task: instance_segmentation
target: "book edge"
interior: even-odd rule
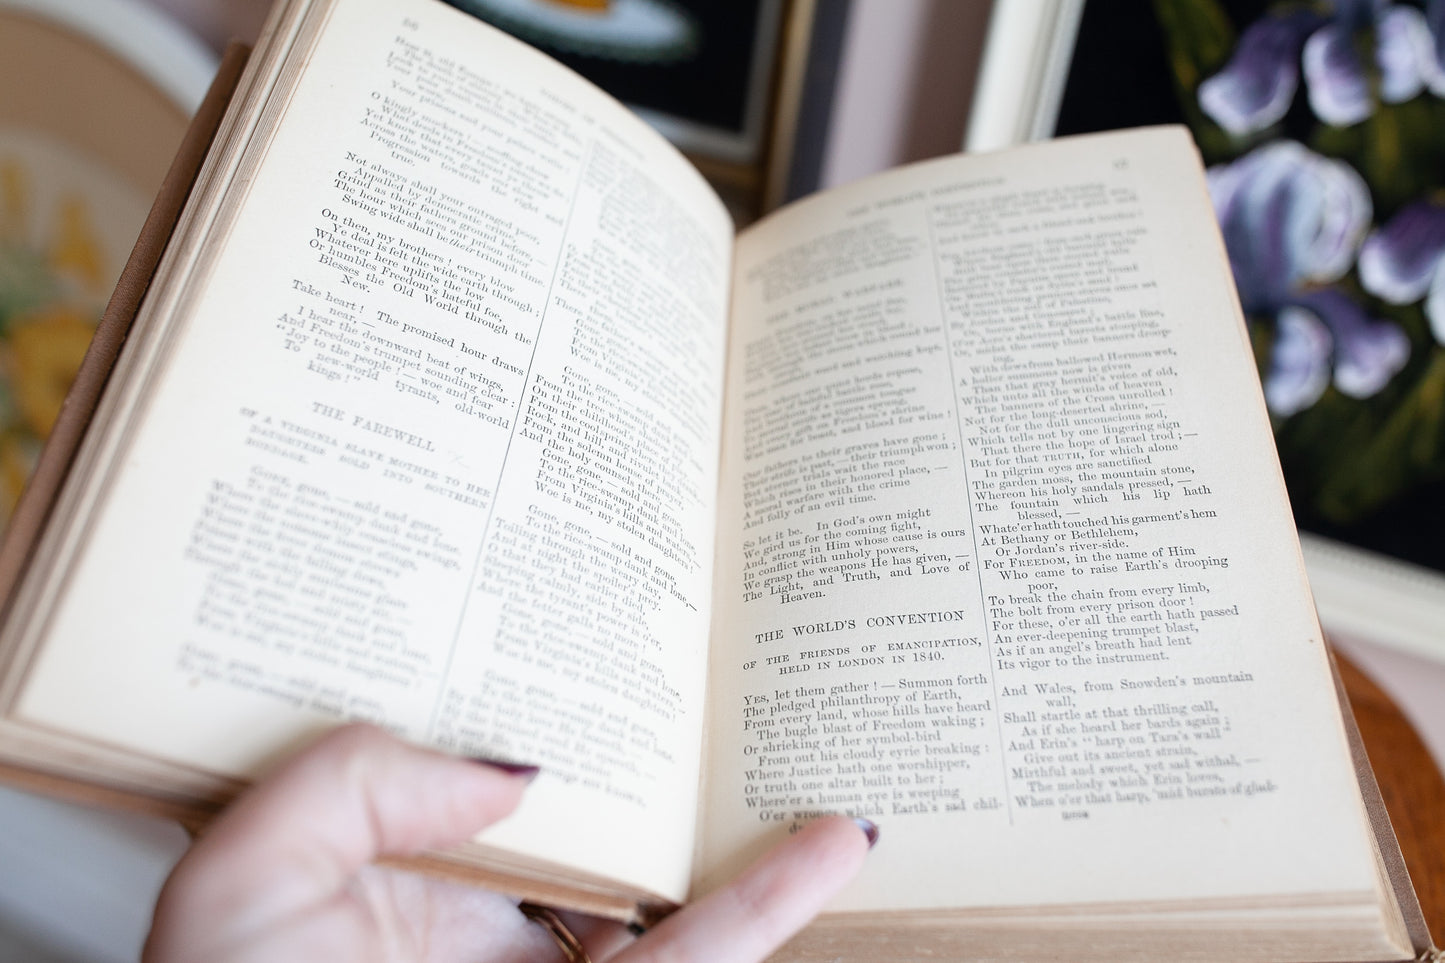
[[[1403,922],[1408,939],[1418,959],[1429,959],[1436,950],[1375,776],[1354,714],[1334,652],[1329,649],[1329,663],[1339,701],[1347,739],[1369,825],[1374,834],[1383,872],[1396,908]]]

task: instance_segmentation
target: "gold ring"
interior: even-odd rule
[[[550,935],[569,963],[593,963],[582,944],[551,909],[534,904],[523,902],[517,907],[526,918],[544,928]]]

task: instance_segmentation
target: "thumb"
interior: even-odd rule
[[[371,726],[354,725],[335,730],[238,799],[178,864],[157,905],[157,921],[171,911],[215,919],[229,918],[241,930],[259,926],[335,897],[361,867],[380,856],[403,855],[459,843],[512,812],[537,768],[472,762],[415,747]]]

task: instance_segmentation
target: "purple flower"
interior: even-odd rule
[[[1306,292],[1294,300],[1287,309],[1311,313],[1328,328],[1334,337],[1334,366],[1333,381],[1337,389],[1349,397],[1360,399],[1369,397],[1381,390],[1409,359],[1410,347],[1407,335],[1396,325],[1387,321],[1370,319],[1359,304],[1337,288],[1325,287]]]
[[[1425,75],[1427,85],[1434,95],[1445,97],[1445,0],[1428,0],[1425,10],[1425,18],[1432,40],[1430,55],[1427,59]]]
[[[1371,220],[1372,208],[1367,187],[1355,171],[1342,162],[1322,157],[1291,141],[1277,141],[1261,147],[1229,165],[1209,169],[1208,182],[1244,309],[1252,315],[1275,317],[1276,337],[1264,384],[1266,400],[1274,413],[1286,417],[1312,405],[1332,382],[1342,394],[1362,399],[1378,392],[1409,359],[1409,338],[1394,323],[1367,318],[1360,306],[1332,284],[1349,271]]]
[[[1311,109],[1324,122],[1345,127],[1366,119],[1374,110],[1376,94],[1355,40],[1366,32],[1373,33],[1374,68],[1379,71],[1378,98],[1390,104],[1412,99],[1428,86],[1436,93],[1445,93],[1445,0],[1432,0],[1428,12],[1379,0],[1336,0],[1332,17],[1299,8],[1260,19],[1246,29],[1225,69],[1200,84],[1198,95],[1201,108],[1231,135],[1240,136],[1260,131],[1279,121],[1287,112],[1296,92],[1302,64]]]
[[[1409,304],[1426,297],[1425,310],[1436,339],[1445,344],[1445,206],[1427,201],[1417,201],[1400,210],[1388,223],[1368,236],[1362,246],[1359,259],[1359,277],[1363,287],[1383,300],[1395,304]]]
[[[1245,309],[1251,312],[1272,313],[1304,284],[1336,281],[1348,271],[1371,220],[1373,210],[1367,186],[1349,165],[1317,155],[1295,141],[1274,141],[1227,165],[1208,170],[1209,188]]]
[[[1311,406],[1327,389],[1331,376],[1330,358],[1333,341],[1324,324],[1314,315],[1301,309],[1287,307],[1278,313],[1275,339],[1268,369],[1263,380],[1265,398],[1269,409],[1280,417],[1287,417]]]
[[[1283,15],[1269,15],[1255,22],[1243,33],[1230,61],[1221,72],[1199,84],[1198,95],[1201,108],[1226,131],[1237,136],[1261,130],[1280,120],[1288,110],[1298,86],[1300,51],[1307,37],[1325,22],[1325,18],[1309,10],[1296,10]]]

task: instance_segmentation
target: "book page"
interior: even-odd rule
[[[731,226],[715,195],[675,151],[620,106],[545,57],[458,12],[427,1],[343,0],[313,8],[326,25],[272,139],[256,134],[260,170],[246,171],[242,204],[142,406],[147,413],[108,485],[20,704],[22,717],[226,775],[249,777],[325,726],[359,718],[448,750],[542,766],[522,812],[482,840],[682,898],[695,818]]]
[[[1040,145],[1002,155],[946,159],[878,177],[783,211],[741,236],[737,249],[700,886],[708,890],[762,848],[819,812],[845,812],[877,821],[882,842],[838,908],[895,909],[1374,892],[1371,851],[1247,340],[1192,145],[1181,131],[1153,131]]]

